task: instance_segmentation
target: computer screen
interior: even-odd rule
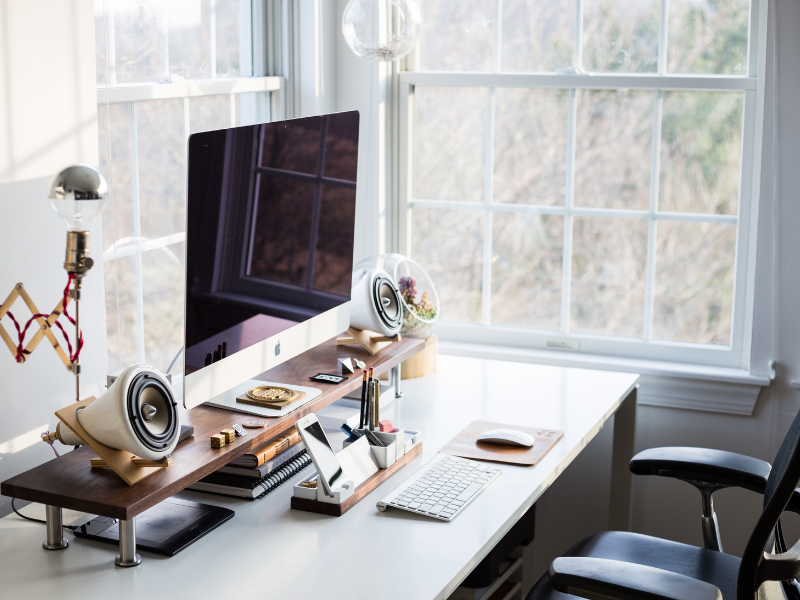
[[[188,160],[185,341],[185,406],[192,407],[343,331],[349,324],[349,306],[354,243],[359,121],[358,111],[347,112],[195,134],[189,137]]]

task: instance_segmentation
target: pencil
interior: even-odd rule
[[[361,401],[360,414],[359,429],[363,429],[365,425],[366,411],[366,402],[368,382],[368,374],[366,368],[363,372],[362,384]]]

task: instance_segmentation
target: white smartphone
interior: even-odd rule
[[[333,497],[333,490],[339,487],[341,482],[346,479],[340,463],[315,414],[310,414],[298,420],[295,426],[304,444],[319,475],[318,480],[322,485],[324,493],[328,496]]]

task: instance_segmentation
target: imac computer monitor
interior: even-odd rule
[[[359,112],[355,111],[193,134],[188,140],[184,404],[187,409],[199,405],[337,335],[349,327],[355,220],[359,125]]]

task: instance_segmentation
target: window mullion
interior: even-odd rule
[[[562,294],[561,317],[561,333],[568,333],[570,328],[571,278],[573,234],[574,184],[575,166],[576,124],[577,98],[577,93],[576,89],[570,89],[568,102],[567,145],[566,168],[565,202],[566,214],[564,220],[564,236],[562,256]]]
[[[137,358],[138,362],[145,362],[144,304],[143,291],[142,256],[140,245],[142,235],[139,178],[138,143],[138,123],[137,104],[131,102],[131,194],[133,229],[133,234],[137,248],[134,260],[136,304],[136,338]]]
[[[491,270],[493,238],[493,216],[490,208],[492,203],[493,195],[494,134],[494,114],[495,110],[494,87],[487,88],[485,152],[485,162],[484,221],[484,232],[482,262],[482,284],[481,323],[485,326],[489,326],[491,322],[491,291],[492,281]]]
[[[646,278],[644,324],[644,337],[647,341],[652,339],[653,314],[654,306],[655,260],[657,233],[657,222],[660,168],[661,127],[662,115],[662,93],[659,89],[654,94],[651,163],[651,171],[647,247],[646,268]]]

